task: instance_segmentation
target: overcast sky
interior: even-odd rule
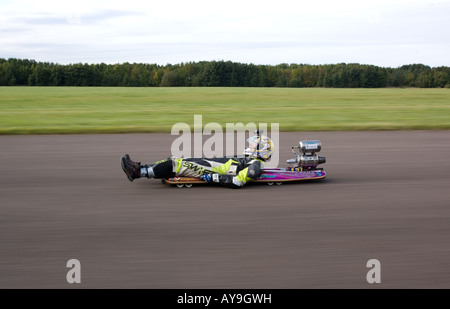
[[[0,58],[24,58],[64,64],[73,63],[111,63],[134,62],[165,64],[174,64],[182,62],[220,60],[259,64],[301,63],[310,64],[351,63],[372,64],[385,67],[397,67],[405,64],[422,63],[431,66],[450,66],[450,0],[315,0],[303,1],[229,0],[225,1],[203,0],[127,0],[79,0],[75,1],[53,0],[0,0]]]

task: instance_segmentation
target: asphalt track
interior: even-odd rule
[[[81,284],[75,288],[275,288],[450,288],[450,131],[404,131],[400,132],[325,132],[281,134],[280,154],[282,162],[290,157],[290,147],[303,138],[320,139],[324,145],[321,154],[327,157],[327,179],[321,182],[272,186],[254,184],[239,190],[209,186],[178,189],[161,184],[158,180],[140,179],[130,184],[121,170],[119,160],[124,153],[144,162],[156,161],[167,156],[174,137],[162,134],[29,136],[0,136],[0,288],[74,288],[66,282],[67,260],[78,259],[81,264]],[[366,262],[377,258],[381,264],[381,284],[368,284]]]

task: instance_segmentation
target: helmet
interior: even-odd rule
[[[247,140],[249,143],[249,147],[244,150],[244,155],[247,156],[261,159],[266,160],[270,159],[274,149],[274,146],[272,140],[266,136],[261,135],[263,136],[255,136],[251,137]]]

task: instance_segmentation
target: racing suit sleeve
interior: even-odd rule
[[[232,188],[240,188],[244,186],[247,182],[251,180],[255,180],[261,176],[263,168],[263,163],[258,160],[253,160],[243,169],[235,176],[230,175],[226,175],[214,174],[213,177],[213,181]]]

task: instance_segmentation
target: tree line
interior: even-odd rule
[[[94,86],[151,87],[283,87],[299,88],[304,87],[363,88],[402,87],[437,88],[450,88],[450,68],[444,66],[432,68],[422,64],[405,65],[397,68],[388,68],[371,65],[341,63],[321,65],[295,64],[264,65],[246,64],[227,61],[210,61],[182,63],[174,65],[170,64],[164,65],[136,63],[106,64],[85,64],[81,63],[64,65],[25,59],[0,59],[0,86]]]

